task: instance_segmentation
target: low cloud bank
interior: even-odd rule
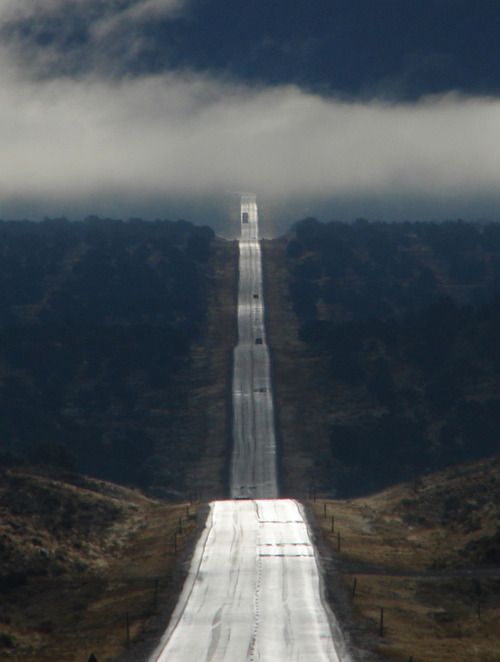
[[[451,210],[458,200],[496,201],[500,200],[500,152],[497,147],[500,136],[500,100],[485,98],[465,98],[453,95],[430,98],[415,104],[348,103],[309,94],[294,87],[257,88],[192,74],[177,73],[112,80],[95,74],[77,78],[36,79],[25,76],[5,51],[0,57],[0,140],[3,164],[0,179],[0,216],[15,212],[20,216],[39,208],[41,216],[58,208],[100,213],[99,204],[108,213],[129,217],[131,200],[134,213],[150,216],[173,199],[213,199],[230,191],[252,190],[269,201],[270,208],[277,201],[307,199],[310,211],[314,213],[314,202],[337,198],[345,201],[377,200],[380,214],[395,201],[411,200],[413,207],[405,216],[417,217],[419,201],[440,200],[444,214],[449,201]],[[135,10],[164,6],[171,3],[151,2],[135,3]],[[370,211],[358,208],[355,213],[371,216]],[[493,203],[485,206],[494,213]]]

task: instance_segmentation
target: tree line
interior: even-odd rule
[[[211,276],[212,230],[182,221],[147,222],[135,219],[126,222],[92,217],[81,223],[52,218],[40,223],[0,221],[0,461],[5,464],[46,463],[116,481],[150,487],[158,484],[173,492],[184,488],[184,469],[193,451],[178,446],[172,424],[182,396],[175,381],[181,367],[188,364],[191,346],[200,336],[206,315]]]
[[[457,222],[433,223],[370,223],[360,220],[352,224],[337,223],[323,224],[308,218],[294,227],[287,240],[287,262],[290,298],[299,322],[299,336],[314,356],[322,356],[329,382],[321,386],[331,392],[331,425],[329,443],[317,464],[318,479],[325,489],[337,490],[340,494],[358,494],[453,464],[499,453],[500,418],[500,352],[497,336],[500,320],[500,225]],[[340,388],[352,406],[347,410],[335,401]]]

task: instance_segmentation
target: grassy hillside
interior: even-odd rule
[[[270,339],[273,353],[278,411],[281,425],[285,489],[317,490],[342,495],[361,494],[453,464],[495,454],[499,451],[500,363],[497,338],[500,319],[500,225],[480,226],[461,222],[438,224],[331,223],[325,225],[311,219],[297,224],[287,236],[264,244]]]
[[[170,505],[146,498],[138,492],[65,472],[26,469],[1,470],[0,478],[0,658],[21,662],[86,661],[93,651],[100,662],[113,659],[127,648],[126,618],[128,613],[130,644],[145,637],[155,624],[161,631],[174,604],[183,579],[178,560],[196,527],[196,507],[188,504]]]
[[[214,237],[212,230],[182,222],[123,222],[91,218],[81,223],[53,220],[37,224],[25,222],[0,222],[0,464],[11,466],[33,463],[55,465],[117,482],[141,486],[169,496],[192,492],[189,474],[202,457],[215,464],[209,489],[219,494],[223,491],[224,469],[222,463],[227,425],[224,392],[214,392],[214,384],[225,383],[233,341],[235,246]]]
[[[398,485],[372,496],[347,501],[315,500],[310,506],[322,531],[321,537],[332,551],[334,560],[329,577],[330,595],[357,644],[382,655],[384,659],[435,662],[493,662],[500,658],[500,634],[498,628],[500,613],[500,529],[499,525],[500,493],[500,463],[499,459],[458,466],[411,483]],[[384,629],[380,631],[380,608],[384,608]]]

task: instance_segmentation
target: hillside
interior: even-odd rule
[[[86,661],[93,651],[101,662],[113,659],[127,648],[126,615],[129,614],[130,642],[142,639],[161,613],[160,627],[165,622],[182,583],[182,575],[178,560],[196,526],[196,507],[186,504],[170,505],[147,498],[138,492],[108,483],[61,471],[1,470],[0,478],[0,658],[21,662]]]
[[[314,490],[340,496],[362,494],[454,464],[492,455],[499,451],[500,358],[498,351],[500,236],[500,225],[474,225],[458,221],[439,224],[332,223],[325,225],[311,219],[297,224],[287,236],[264,243],[270,343],[272,348],[284,466],[283,475],[285,492]]]
[[[372,496],[340,501],[319,499],[309,503],[322,532],[319,537],[322,554],[333,559],[328,565],[329,594],[339,613],[345,615],[346,626],[357,643],[383,655],[383,659],[407,660],[412,656],[415,661],[438,662],[467,662],[471,659],[492,662],[500,658],[500,637],[498,629],[500,614],[500,504],[500,459],[458,466],[411,483],[397,485]],[[380,610],[384,607],[384,631],[380,634]]]
[[[220,495],[224,488],[224,453],[228,431],[225,383],[230,367],[234,328],[235,245],[216,238],[208,227],[196,227],[184,221],[126,222],[89,218],[85,222],[71,223],[63,219],[40,222],[0,222],[0,445],[0,464],[11,467],[26,464],[55,465],[116,482],[140,486],[167,496],[190,495],[192,472],[203,473],[205,459],[210,465],[210,477],[199,481],[203,490]]]

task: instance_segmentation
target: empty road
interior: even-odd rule
[[[296,501],[279,499],[276,475],[276,451],[269,357],[265,338],[260,245],[258,239],[258,217],[255,196],[242,196],[241,207],[240,271],[238,309],[239,341],[234,353],[233,391],[234,445],[231,468],[231,500],[212,502],[205,530],[196,546],[188,577],[172,618],[159,646],[148,662],[351,662],[335,620],[324,601],[320,568],[302,508]]]
[[[233,384],[233,454],[231,466],[231,482],[230,489],[232,498],[276,498],[278,494],[276,464],[276,450],[273,403],[269,353],[265,336],[261,257],[258,229],[258,212],[255,196],[242,196],[241,205],[241,236],[239,243],[238,343],[234,351]]]
[[[340,656],[335,647],[329,615],[321,596],[321,585],[315,553],[300,506],[293,500],[249,500],[245,501],[221,501],[213,503],[204,533],[198,544],[189,577],[169,627],[159,648],[151,659],[156,662],[335,662],[349,658]]]

